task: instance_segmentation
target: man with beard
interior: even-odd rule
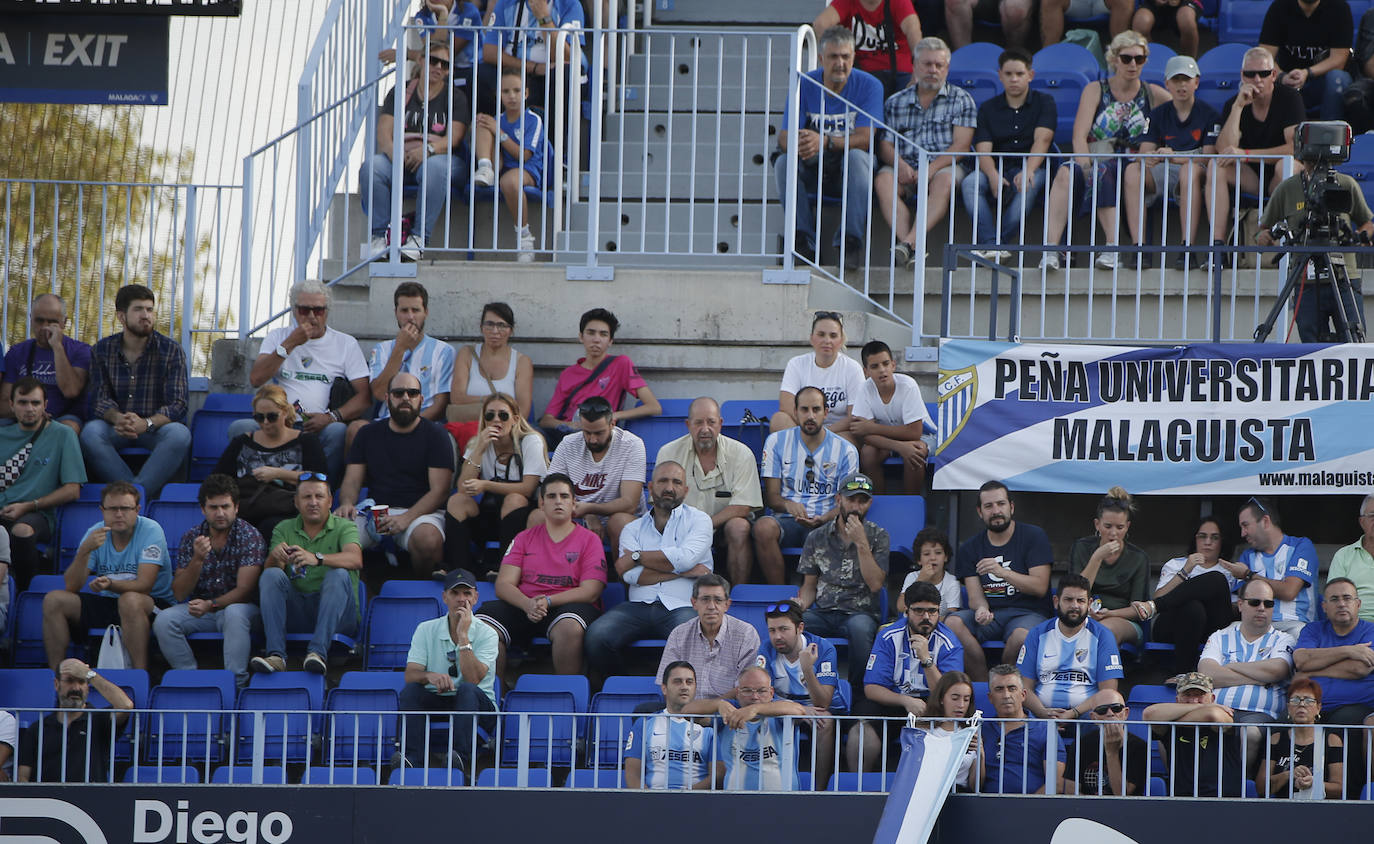
[[[784,583],[784,560],[782,548],[801,546],[810,532],[835,518],[840,481],[859,471],[859,453],[851,443],[824,426],[829,404],[826,395],[819,387],[807,386],[796,391],[795,400],[799,425],[771,433],[764,444],[762,460],[765,500],[771,512],[757,519],[752,530],[756,558],[766,581],[775,585]]]
[[[644,443],[637,435],[616,426],[610,402],[600,396],[592,396],[579,405],[580,430],[565,437],[556,448],[550,463],[550,473],[563,473],[573,480],[575,493],[574,518],[603,539],[612,548],[618,547],[620,533],[635,517],[639,510],[646,471],[646,456]],[[542,524],[543,514],[537,509],[530,516],[529,527]]]
[[[1129,706],[1117,690],[1105,689],[1097,695],[1099,702],[1088,712],[1098,727],[1086,731],[1067,754],[1066,767],[1066,788],[1088,795],[1144,795],[1147,790],[1150,749],[1143,738],[1128,733],[1124,722],[1130,718]]]
[[[691,403],[686,422],[688,434],[664,445],[656,455],[656,466],[671,461],[684,467],[688,480],[685,503],[710,516],[713,533],[712,547],[723,552],[727,562],[727,574],[734,583],[747,582],[752,568],[753,560],[750,532],[753,513],[763,507],[757,460],[747,445],[721,434],[722,422],[719,404],[711,397],[699,397]]]
[[[662,670],[660,687],[665,700],[665,710],[635,720],[625,747],[624,760],[624,783],[626,788],[680,789],[711,790],[724,772],[724,763],[715,759],[715,732],[684,713],[684,709],[697,697],[696,671],[688,661],[673,661]]]
[[[245,687],[249,681],[248,664],[253,626],[259,626],[259,609],[253,602],[266,551],[264,540],[256,528],[237,517],[239,496],[237,482],[225,474],[211,474],[202,483],[197,497],[205,520],[182,535],[174,562],[172,590],[179,603],[158,614],[152,626],[162,652],[172,669],[194,669],[198,666],[187,637],[196,632],[219,632],[223,638],[224,667],[234,673],[238,687]]]
[[[809,723],[814,726],[815,771],[826,772],[833,770],[835,720],[824,716],[828,713],[846,713],[850,705],[838,683],[836,650],[829,640],[806,631],[801,608],[793,601],[785,601],[765,609],[768,638],[760,646],[756,664],[772,676],[771,686],[779,696],[807,706],[819,717]],[[817,788],[826,787],[821,778],[812,778]]]
[[[335,515],[356,521],[363,549],[379,544],[409,553],[415,574],[428,577],[442,561],[445,523],[442,508],[453,486],[453,451],[449,435],[437,424],[419,416],[424,394],[415,375],[402,371],[391,378],[388,394],[389,417],[364,426],[352,445]],[[362,513],[357,497],[365,484],[375,505],[370,514]]]
[[[822,637],[847,637],[850,655],[849,678],[852,688],[861,689],[864,682],[862,655],[872,650],[880,619],[879,591],[884,587],[888,567],[889,537],[885,529],[864,518],[872,502],[873,484],[865,474],[854,473],[840,483],[836,517],[810,533],[806,539],[798,566],[798,573],[804,576],[797,602],[804,612],[803,622],[811,632]]]
[[[950,57],[949,46],[939,38],[927,37],[914,46],[915,83],[891,96],[884,105],[884,123],[889,127],[879,142],[879,156],[884,166],[873,180],[880,210],[897,237],[892,256],[897,268],[911,268],[923,256],[915,255],[915,222],[912,212],[921,178],[919,149],[944,153],[928,162],[927,232],[939,224],[947,211],[952,186],[963,179],[960,156],[970,151],[978,111],[972,96],[962,89],[947,83]]]
[[[59,664],[54,682],[59,709],[27,727],[20,742],[17,773],[19,782],[113,782],[111,759],[115,736],[128,718],[128,711],[133,709],[133,702],[119,686],[101,676],[80,660],[68,657]],[[92,710],[87,702],[90,688],[100,693],[111,706],[110,710]]]
[[[123,330],[98,341],[93,350],[90,419],[79,435],[91,478],[100,482],[123,480],[141,484],[154,499],[168,481],[181,470],[191,446],[191,434],[182,421],[186,416],[188,395],[187,362],[180,344],[154,330],[155,296],[151,289],[136,284],[120,287],[115,300],[116,318]],[[119,452],[134,447],[151,451],[136,474]]]
[[[1089,616],[1088,611],[1091,595],[1091,585],[1081,574],[1067,574],[1060,580],[1058,595],[1054,599],[1057,617],[1034,627],[1027,633],[1017,661],[1018,670],[1028,681],[1029,691],[1025,705],[1037,718],[1075,719],[1109,699],[1101,694],[1107,690],[1115,690],[1124,673],[1114,636],[1109,629]]]
[[[675,627],[694,618],[690,598],[695,578],[712,572],[711,521],[704,512],[683,502],[687,492],[686,473],[681,465],[673,461],[657,462],[650,485],[651,510],[627,526],[620,534],[620,554],[615,563],[615,570],[628,586],[627,599],[596,620],[587,631],[585,644],[588,664],[603,677],[620,673],[622,649],[639,638],[666,638]]]
[[[946,622],[965,648],[967,671],[975,681],[987,678],[986,660],[981,642],[1005,640],[1002,658],[1004,663],[1013,663],[1029,629],[1047,620],[1051,614],[1048,598],[1053,555],[1047,535],[1040,527],[1013,521],[1014,509],[1007,486],[997,480],[983,483],[978,492],[978,512],[986,528],[960,545],[955,558],[955,575],[963,581],[968,595],[968,607],[949,615]]]
[[[527,645],[538,634],[551,641],[554,671],[561,674],[582,674],[585,631],[600,616],[600,599],[606,583],[606,566],[601,541],[593,532],[573,522],[575,503],[573,482],[568,476],[554,471],[544,478],[538,490],[539,509],[544,518],[541,523],[518,534],[503,557],[495,586],[497,599],[483,603],[477,610],[477,618],[494,628],[499,636],[498,676],[504,676],[506,652],[510,644]]]
[[[863,681],[865,700],[855,706],[865,716],[891,718],[925,715],[928,697],[943,673],[964,669],[964,650],[952,632],[939,622],[940,597],[938,589],[932,584],[919,581],[907,588],[903,596],[907,607],[905,617],[884,628],[877,637],[867,661]],[[850,770],[859,770],[857,764],[862,744],[863,770],[874,770],[882,743],[870,722],[861,722],[851,729],[847,751]],[[899,731],[891,721],[885,733],[888,748],[896,747]]]
[[[156,521],[139,515],[139,490],[127,481],[114,481],[101,490],[102,521],[88,529],[64,575],[65,588],[48,592],[43,599],[43,639],[49,666],[56,670],[66,653],[74,631],[83,638],[90,629],[120,625],[123,643],[133,668],[146,669],[150,617],[156,607],[167,608],[174,603],[168,554],[163,530]],[[87,586],[88,575],[94,577]]]
[[[10,531],[16,587],[25,587],[41,565],[37,544],[50,542],[56,534],[56,509],[76,499],[87,476],[77,436],[68,426],[56,424],[45,411],[45,386],[33,376],[25,376],[13,381],[10,399],[18,424],[0,427],[0,462],[15,461],[22,450],[29,449],[10,484],[0,491],[0,527]],[[4,586],[5,577],[0,575],[0,587]]]
[[[261,614],[266,643],[266,655],[253,658],[248,665],[253,672],[268,673],[285,670],[285,635],[288,628],[313,633],[302,668],[318,675],[326,673],[328,648],[336,632],[349,635],[358,629],[362,618],[357,596],[362,559],[358,529],[353,521],[333,515],[328,511],[332,495],[325,476],[309,472],[301,474],[294,499],[299,516],[280,522],[272,533],[270,549],[259,583]]]
[[[1309,538],[1286,535],[1281,527],[1275,503],[1271,500],[1251,497],[1241,509],[1239,519],[1242,537],[1251,546],[1243,551],[1238,561],[1246,565],[1251,571],[1244,578],[1245,582],[1256,581],[1267,583],[1276,602],[1272,615],[1272,626],[1295,638],[1300,635],[1304,625],[1316,619],[1317,604],[1316,583],[1320,562],[1313,543]]]

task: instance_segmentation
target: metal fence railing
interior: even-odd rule
[[[50,709],[12,709],[23,728],[16,756],[27,781],[460,785],[624,789],[627,760],[637,759],[640,776],[651,771],[650,753],[635,757],[629,738],[642,718],[641,736],[652,735],[664,712],[570,712],[430,713],[369,710],[306,710],[268,706],[250,710],[190,709],[85,710],[85,718],[123,717],[113,734],[103,727],[81,731],[84,747],[68,748],[75,731],[61,729]],[[1370,727],[1316,725],[1311,735],[1294,733],[1298,725],[1123,721],[1047,721],[984,719],[956,780],[957,791],[988,794],[1035,793],[1104,797],[1218,797],[1228,799],[1371,799],[1367,782]],[[775,759],[782,779],[763,779],[758,790],[888,791],[896,771],[899,731],[910,723],[927,728],[925,719],[865,718],[866,731],[852,717],[828,715],[778,718],[762,744],[739,743],[750,760]],[[698,715],[677,755],[691,760],[693,750],[712,749],[697,760],[703,790],[727,789],[720,766],[735,744],[723,720]],[[459,719],[477,718],[470,742],[458,742]],[[49,752],[33,754],[30,744],[53,743]],[[1324,748],[1318,756],[1303,755],[1314,740]]]

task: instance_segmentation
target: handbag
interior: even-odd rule
[[[103,635],[96,665],[97,670],[124,670],[130,666],[131,660],[122,640],[121,628],[117,625],[109,625]]]

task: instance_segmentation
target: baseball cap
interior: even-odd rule
[[[1200,71],[1195,60],[1189,56],[1177,55],[1167,61],[1164,75],[1167,80],[1181,74],[1195,79],[1200,76]]]
[[[447,574],[444,581],[444,592],[460,585],[472,588],[476,588],[476,582],[473,574],[465,569],[455,569]]]
[[[854,473],[846,478],[841,484],[839,492],[846,497],[851,497],[858,494],[873,495],[874,486],[870,478],[862,473]]]
[[[1189,672],[1184,674],[1176,685],[1176,691],[1181,692],[1191,689],[1196,689],[1209,693],[1213,692],[1213,683],[1211,678],[1200,672]]]

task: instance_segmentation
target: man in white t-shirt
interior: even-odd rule
[[[923,493],[929,448],[922,438],[931,420],[918,385],[910,376],[895,372],[895,363],[889,346],[881,340],[873,340],[862,346],[861,355],[864,370],[868,377],[858,391],[850,408],[850,430],[859,444],[861,467],[873,481],[877,495],[885,492],[883,464],[889,454],[895,454],[903,460],[903,492],[911,496]]]
[[[612,419],[613,408],[604,397],[594,396],[579,405],[580,430],[564,438],[555,451],[549,467],[551,473],[563,473],[573,479],[576,500],[574,518],[596,533],[613,548],[619,548],[619,536],[624,527],[634,520],[640,509],[647,467],[645,445],[637,435],[616,426]],[[532,527],[543,523],[543,514],[537,509],[531,513],[528,525]]]
[[[294,285],[290,293],[296,324],[272,329],[266,336],[248,378],[254,390],[270,381],[282,387],[288,400],[304,411],[303,430],[318,435],[325,453],[329,477],[337,484],[342,474],[345,449],[346,422],[363,417],[372,404],[367,363],[356,339],[327,326],[331,295],[328,288],[318,280],[305,280]],[[329,402],[332,384],[337,377],[344,377],[354,389],[353,397],[337,409],[330,409]],[[228,433],[230,438],[256,430],[256,423],[248,419],[232,423]]]

